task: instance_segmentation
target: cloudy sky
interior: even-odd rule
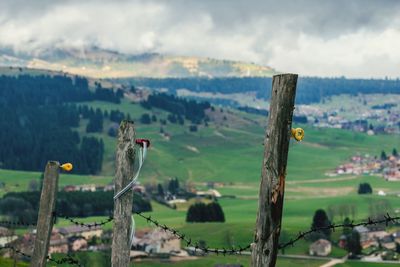
[[[157,1],[152,0],[140,1],[99,1],[13,0],[0,0],[0,47],[11,47],[17,51],[35,51],[55,47],[80,47],[93,45],[126,53],[156,52],[175,55],[197,56],[246,61],[267,65],[284,72],[294,72],[303,75],[323,76],[370,77],[400,77],[400,1],[350,1],[346,0],[288,1],[247,0]]]

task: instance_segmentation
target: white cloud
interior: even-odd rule
[[[269,65],[281,71],[298,73],[304,75],[363,77],[399,77],[400,53],[397,48],[400,44],[400,22],[398,18],[400,1],[302,1],[278,3],[277,1],[102,1],[28,1],[4,0],[0,5],[0,46],[12,47],[18,51],[38,51],[49,48],[68,46],[80,47],[93,45],[126,53],[157,52],[178,55],[190,55],[248,61]]]

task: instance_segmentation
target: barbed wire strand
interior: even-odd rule
[[[367,220],[368,221],[361,222],[355,224],[353,220],[349,223],[345,224],[335,224],[331,223],[330,225],[323,227],[316,228],[312,228],[309,230],[305,232],[299,232],[299,233],[295,239],[292,239],[285,243],[281,244],[280,243],[278,248],[281,249],[290,246],[294,246],[295,243],[301,239],[305,238],[305,236],[310,234],[314,232],[319,232],[323,230],[331,229],[333,232],[337,228],[350,228],[352,229],[358,226],[366,226],[380,224],[385,223],[386,227],[391,222],[397,222],[397,220],[400,220],[400,216],[396,217],[391,217],[389,213],[385,213],[387,214],[383,216],[385,218],[378,220],[372,220],[369,216]]]
[[[251,250],[252,243],[242,247],[242,246],[227,248],[219,248],[201,247],[199,242],[195,242],[189,237],[180,231],[159,222],[151,217],[143,214],[142,212],[134,211],[134,213],[146,220],[148,222],[163,230],[172,234],[177,238],[185,242],[187,247],[193,247],[195,253],[197,249],[205,254],[212,253],[224,255],[240,254],[245,251]],[[393,217],[387,212],[383,217],[383,219],[372,220],[370,217],[365,221],[358,223],[351,222],[346,224],[336,224],[332,223],[324,227],[312,228],[310,230],[303,232],[300,231],[296,237],[291,239],[288,242],[279,244],[278,249],[282,249],[293,245],[301,239],[314,232],[319,232],[323,230],[331,229],[333,232],[337,228],[343,228],[347,227],[352,229],[358,226],[365,226],[381,224],[383,223],[387,226],[392,222],[396,222],[400,220],[400,216]],[[53,215],[56,218],[63,218],[68,220],[72,223],[79,226],[91,228],[101,226],[113,221],[113,217],[111,216],[104,221],[89,223],[83,223],[71,217],[62,215],[62,214],[54,212]],[[70,257],[64,258],[60,260],[55,260],[48,257],[48,260],[52,261],[58,264],[65,263],[70,263],[79,264],[76,260]],[[22,222],[0,221],[0,224],[21,225],[26,225],[33,226],[36,224]],[[31,257],[30,256],[10,246],[6,246],[0,248],[0,249],[7,248],[13,249],[15,252],[27,257]],[[162,239],[163,243],[176,238]]]
[[[177,230],[164,224],[159,223],[158,221],[154,219],[150,216],[146,216],[141,212],[134,211],[134,213],[146,220],[148,223],[152,223],[157,227],[167,232],[168,231],[169,232],[184,242],[185,242],[187,247],[191,247],[190,246],[194,247],[194,253],[197,250],[204,252],[205,254],[210,253],[220,254],[226,256],[224,255],[231,254],[240,254],[245,251],[250,249],[251,245],[251,244],[247,245],[243,247],[242,246],[238,246],[238,248],[230,247],[232,248],[217,248],[201,247],[199,243],[200,242],[195,242],[189,237]]]
[[[69,255],[66,255],[68,256],[60,259],[56,259],[52,258],[49,256],[46,257],[47,260],[54,263],[58,265],[61,264],[65,264],[65,263],[77,266],[83,267],[79,262],[79,261],[73,258]],[[7,246],[0,247],[0,250],[5,249],[9,249],[13,251],[15,253],[30,259],[33,257],[30,255],[25,253],[19,249],[16,248],[12,246],[6,245]]]
[[[76,220],[74,217],[68,216],[58,212],[53,212],[53,217],[56,218],[60,218],[65,219],[78,226],[90,228],[94,227],[94,228],[102,226],[111,222],[112,220],[113,222],[113,216],[110,215],[106,220],[102,220],[99,222],[84,223],[84,222]]]
[[[37,225],[36,223],[30,223],[22,221],[10,221],[2,220],[1,222],[0,220],[0,225],[11,226],[20,226],[33,227]]]

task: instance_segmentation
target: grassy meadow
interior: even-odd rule
[[[164,182],[173,177],[178,177],[181,185],[192,184],[199,188],[205,188],[205,182],[211,181],[223,183],[224,186],[215,188],[224,195],[233,195],[237,198],[221,198],[219,202],[224,210],[226,223],[185,223],[186,211],[183,209],[173,210],[153,202],[153,211],[149,214],[160,222],[176,228],[194,240],[204,240],[209,247],[220,247],[245,246],[252,242],[257,211],[259,183],[263,153],[263,140],[266,118],[259,116],[226,109],[222,113],[227,114],[228,120],[210,123],[208,127],[200,126],[198,132],[189,132],[188,127],[190,123],[186,121],[184,126],[168,124],[162,128],[170,135],[168,139],[159,134],[160,128],[159,122],[148,125],[141,125],[138,119],[142,113],[151,113],[156,115],[158,119],[168,116],[165,112],[156,109],[149,111],[136,104],[131,104],[125,99],[121,105],[99,102],[85,103],[95,108],[109,111],[117,109],[131,115],[136,124],[137,137],[151,139],[152,144],[142,170],[139,180],[142,184],[150,183],[155,184]],[[395,147],[400,150],[400,137],[392,135],[382,135],[374,136],[337,129],[319,129],[304,125],[292,125],[305,128],[305,138],[303,142],[291,141],[288,161],[282,231],[288,240],[299,232],[310,229],[313,214],[318,209],[350,204],[357,206],[353,219],[357,222],[368,217],[371,204],[389,208],[388,213],[399,216],[395,212],[400,206],[400,183],[384,181],[382,177],[374,176],[344,176],[330,177],[325,174],[357,153],[375,155],[379,155],[383,149],[388,153]],[[111,182],[114,171],[114,152],[116,139],[105,134],[110,121],[104,121],[104,134],[90,134],[102,137],[105,145],[105,151],[102,174],[95,176],[86,176],[71,174],[62,174],[60,178],[60,186],[71,184],[106,184]],[[4,182],[4,186],[0,189],[0,196],[11,191],[25,191],[31,179],[39,179],[41,173],[4,170],[0,170],[0,181]],[[241,263],[247,267],[249,263],[249,257],[217,256],[210,256],[193,261],[173,263],[174,266],[212,266],[217,263]],[[279,258],[277,266],[318,266],[324,261]],[[286,254],[307,254],[309,242],[302,240],[286,250]],[[371,195],[357,195],[358,184],[363,182],[369,182],[375,192]],[[141,262],[136,266],[172,266],[172,263]],[[137,228],[152,227],[143,218],[136,217]],[[343,257],[346,252],[334,246],[332,256]],[[89,217],[81,220],[86,222],[99,221],[102,217]],[[389,195],[379,196],[375,193],[379,190],[384,190]],[[68,225],[69,221],[59,220],[57,226]],[[85,122],[77,130],[84,134]],[[343,218],[335,216],[333,221],[340,223]],[[338,230],[333,234],[334,240],[342,232]],[[110,229],[113,224],[107,224],[104,229]],[[358,266],[350,262],[344,266]]]

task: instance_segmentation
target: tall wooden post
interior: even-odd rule
[[[285,179],[289,144],[291,133],[291,127],[295,98],[297,79],[297,75],[293,74],[282,74],[273,77],[271,99],[268,124],[264,140],[265,149],[261,175],[261,179],[259,195],[259,206],[256,225],[255,242],[252,247],[252,266],[255,267],[275,266],[277,257],[283,207]]]
[[[114,201],[114,219],[113,230],[112,253],[111,261],[112,263],[112,267],[125,267],[129,266],[130,258],[130,250],[129,243],[131,220],[133,200],[133,191],[131,189]],[[135,145],[135,132],[133,122],[127,121],[122,121],[119,128],[116,155],[116,170],[114,183],[115,185],[115,195],[128,184],[134,175]]]
[[[56,200],[56,196],[58,188],[59,170],[60,163],[56,161],[49,161],[46,166],[44,176],[41,194],[39,211],[37,223],[36,236],[35,240],[34,249],[30,266],[33,267],[42,267],[46,265],[46,258],[48,255],[48,248],[54,221],[54,217],[53,212],[55,209]]]

